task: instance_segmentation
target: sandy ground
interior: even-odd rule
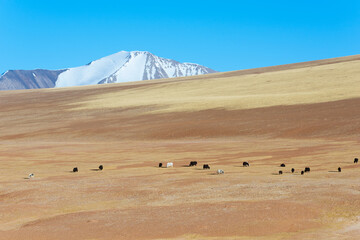
[[[217,74],[186,79],[162,80],[102,86],[62,89],[0,92],[0,239],[159,239],[358,239],[360,232],[360,165],[352,163],[355,157],[360,158],[360,108],[359,57],[354,57],[254,70]],[[174,162],[174,168],[157,168],[159,162]],[[301,176],[300,171],[308,165],[312,171]],[[200,164],[195,167],[187,167],[188,163],[195,160]],[[216,169],[224,169],[225,175],[215,175]],[[202,164],[210,164],[211,170],[202,170]],[[295,79],[298,85],[290,84],[285,79]],[[242,167],[242,161],[248,161],[251,167]],[[76,165],[79,169],[78,173],[70,172]],[[104,171],[96,170],[100,164],[104,165]],[[35,178],[27,179],[29,173],[35,173]],[[262,83],[272,81],[271,86]],[[208,92],[199,87],[208,87]],[[336,172],[339,166],[343,172]],[[284,175],[277,175],[280,169]],[[279,167],[285,162],[286,168]]]

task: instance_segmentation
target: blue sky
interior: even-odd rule
[[[314,1],[255,1],[234,1],[224,0],[192,1],[188,0],[176,1],[117,1],[103,0],[99,1],[67,0],[58,1],[40,0],[0,0],[0,73],[10,69],[33,69],[37,68],[56,69],[78,66],[122,50],[147,50],[159,56],[185,62],[195,62],[220,71],[229,71],[335,57],[360,54],[360,1]]]

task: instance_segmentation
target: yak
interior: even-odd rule
[[[204,164],[203,167],[203,169],[210,169],[210,166],[208,164]]]
[[[189,165],[191,167],[192,166],[196,166],[197,165],[197,161],[191,161]]]

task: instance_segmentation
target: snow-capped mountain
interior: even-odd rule
[[[86,65],[78,67],[60,70],[44,70],[40,69],[34,70],[10,70],[4,73],[0,78],[0,90],[20,89],[41,88],[64,87],[87,85],[101,84],[125,82],[165,78],[189,76],[198,75],[217,72],[209,68],[193,63],[182,63],[169,59],[162,58],[145,51],[134,51],[130,52],[124,51],[119,52],[92,62]]]

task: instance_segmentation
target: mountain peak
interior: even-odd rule
[[[78,67],[54,71],[48,70],[14,70],[13,74],[4,73],[0,78],[0,90],[17,89],[52,87],[64,87],[113,83],[136,81],[164,78],[180,77],[212,73],[217,72],[201,65],[192,63],[181,63],[174,60],[159,57],[147,51],[121,51],[88,63],[88,64]]]

